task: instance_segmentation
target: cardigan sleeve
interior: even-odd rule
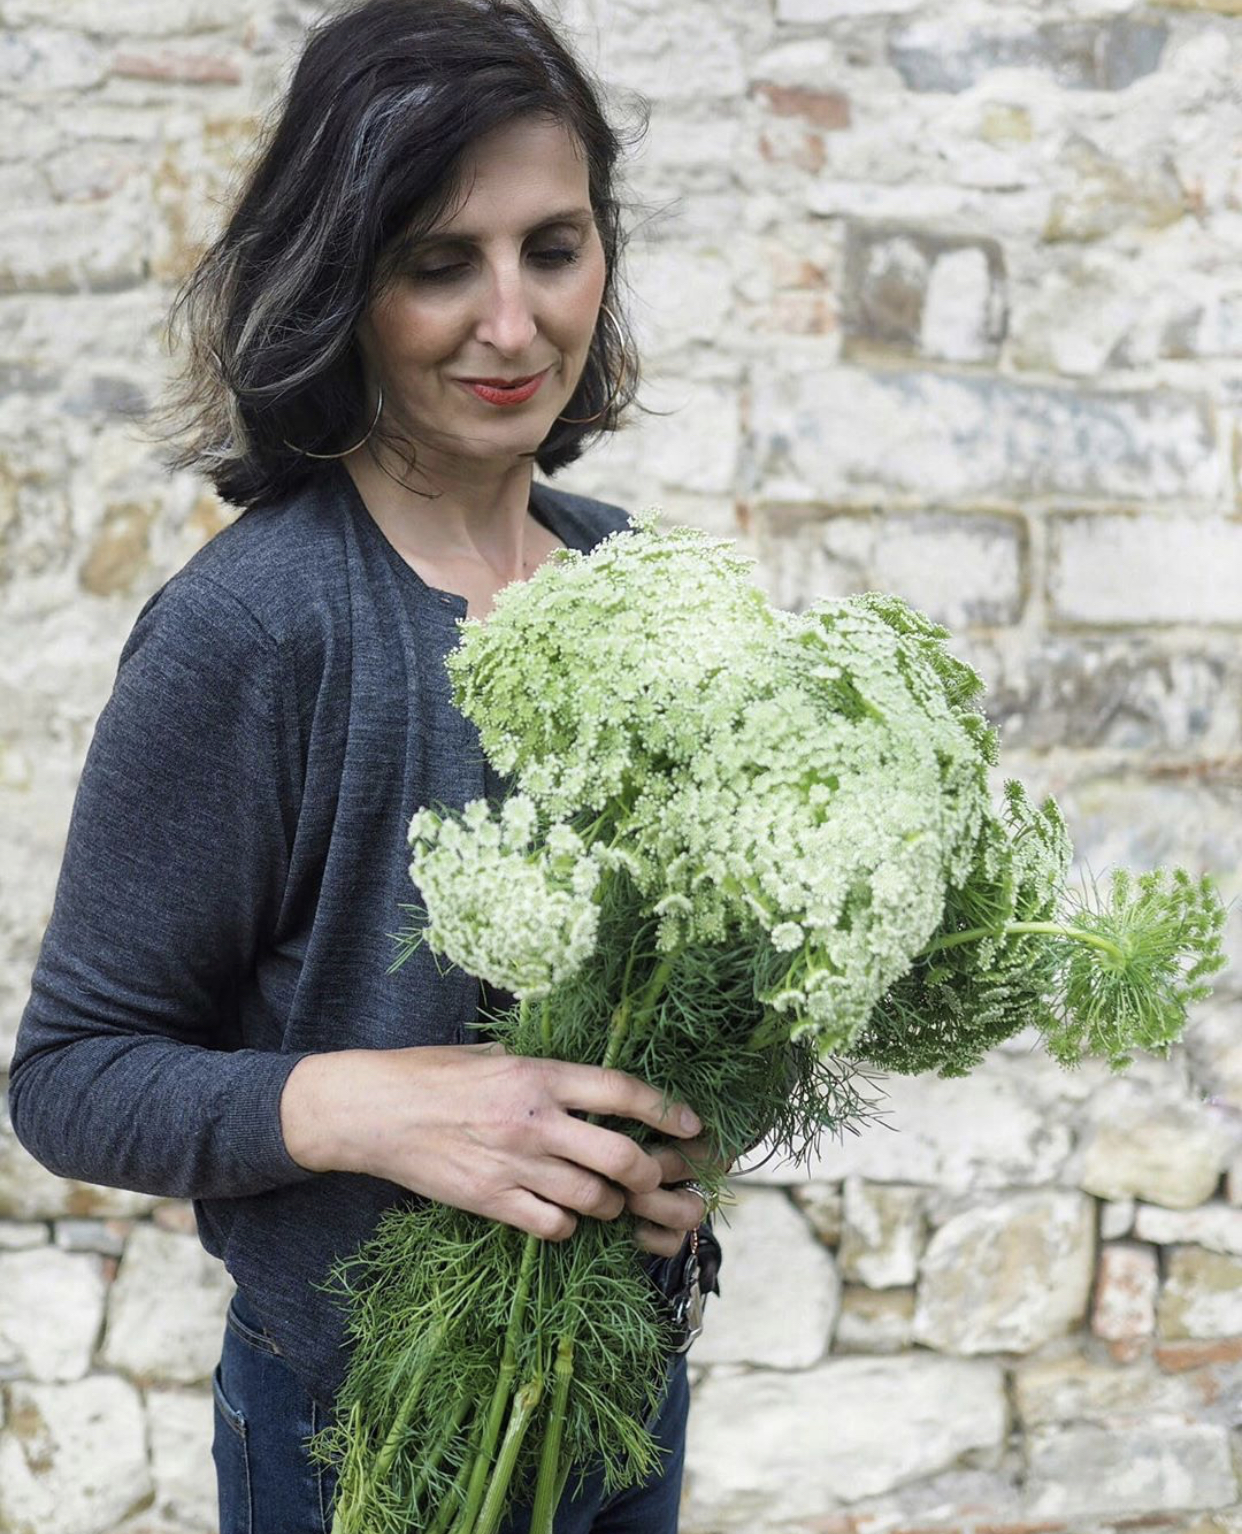
[[[280,1129],[280,1094],[300,1054],[239,1048],[237,996],[278,919],[295,813],[280,648],[240,601],[210,579],[180,576],[145,607],[123,652],[113,693],[98,723],[77,792],[55,900],[18,1034],[7,1090],[14,1132],[33,1156],[58,1175],[167,1196],[202,1198],[244,1196],[303,1180],[309,1175],[289,1157]]]

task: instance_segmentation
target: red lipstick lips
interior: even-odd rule
[[[548,370],[523,379],[506,380],[502,379],[463,379],[457,380],[480,399],[490,404],[503,407],[519,405],[532,398],[543,382]]]

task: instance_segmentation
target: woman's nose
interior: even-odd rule
[[[532,299],[518,274],[501,273],[495,276],[489,286],[477,330],[478,338],[504,354],[516,356],[527,351],[537,332]]]

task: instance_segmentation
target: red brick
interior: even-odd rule
[[[120,77],[198,84],[240,84],[243,77],[241,68],[235,60],[223,55],[187,53],[163,50],[153,53],[118,53],[112,61],[112,72]]]
[[[782,86],[766,83],[755,86],[754,94],[777,116],[801,118],[822,129],[836,131],[848,128],[851,122],[850,99],[839,91],[819,91],[804,87]]]
[[[1092,1317],[1092,1329],[1096,1336],[1111,1342],[1133,1343],[1151,1335],[1155,1328],[1155,1302],[1159,1284],[1155,1252],[1151,1247],[1130,1243],[1106,1243],[1100,1250],[1098,1274]]]
[[[1183,1372],[1216,1363],[1233,1363],[1242,1361],[1242,1337],[1160,1344],[1155,1350],[1156,1361],[1165,1372]]]

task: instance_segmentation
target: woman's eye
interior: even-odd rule
[[[571,265],[579,259],[579,253],[577,249],[566,247],[550,247],[533,252],[532,259],[540,265],[553,268]]]
[[[450,281],[455,279],[468,269],[467,264],[459,262],[427,267],[415,268],[409,274],[414,280],[424,282],[437,282]]]

